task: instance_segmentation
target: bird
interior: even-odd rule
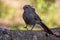
[[[38,15],[39,14],[36,14],[35,10],[32,6],[28,5],[25,5],[23,8],[24,12],[23,13],[23,19],[26,25],[25,28],[27,28],[27,30],[28,30],[27,26],[28,28],[28,25],[32,26],[31,32],[32,30],[36,24],[40,25],[44,30],[45,32],[49,34],[57,36],[55,35],[57,34],[55,34],[43,23],[41,19]]]

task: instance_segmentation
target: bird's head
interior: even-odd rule
[[[26,5],[23,7],[24,11],[28,10],[26,11],[35,11],[34,7],[33,9],[32,6],[28,5]]]
[[[26,5],[22,8],[25,10],[31,8],[33,8],[29,5]]]

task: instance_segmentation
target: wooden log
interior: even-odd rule
[[[9,30],[1,28],[0,29],[0,40],[60,40],[60,38],[58,38],[51,36],[48,37],[46,36],[44,31],[42,30],[35,30],[31,31],[23,30]],[[54,28],[56,29],[51,29],[53,32],[54,33],[60,34],[60,28]]]

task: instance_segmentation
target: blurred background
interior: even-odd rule
[[[28,5],[30,5],[35,8],[36,12],[45,24],[50,28],[59,28],[60,26],[60,0],[0,0],[0,27],[9,29],[14,30],[15,30],[17,26],[20,30],[27,30],[23,27],[25,27],[25,23],[22,17],[24,10],[23,11],[23,6],[27,4]],[[40,30],[42,28],[35,27],[34,30]],[[31,29],[31,27],[28,28]]]

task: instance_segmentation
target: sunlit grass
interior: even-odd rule
[[[24,28],[25,27],[25,24],[21,24],[18,26],[15,24],[11,26],[11,30],[17,30],[17,28],[20,30],[27,30],[26,28]],[[43,30],[43,28],[39,26],[35,26],[33,29],[33,30]],[[32,26],[28,26],[28,30],[31,30]],[[51,28],[58,28],[58,27],[48,27],[50,30]],[[18,27],[16,28],[16,27]]]

